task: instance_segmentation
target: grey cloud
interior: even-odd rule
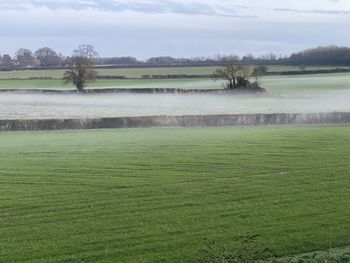
[[[61,0],[34,0],[30,1],[8,0],[0,0],[0,9],[2,17],[0,17],[0,54],[13,53],[25,43],[25,47],[35,50],[42,46],[49,46],[68,55],[74,47],[82,43],[92,43],[102,56],[130,55],[144,57],[162,55],[185,56],[195,56],[208,55],[223,52],[243,55],[250,52],[261,53],[272,51],[283,54],[315,46],[335,44],[342,45],[350,45],[350,40],[347,23],[335,15],[348,15],[349,11],[329,10],[337,7],[317,5],[309,8],[292,9],[293,5],[278,5],[282,7],[291,7],[275,9],[271,6],[254,6],[259,0],[255,0],[250,3],[239,1],[245,5],[233,5],[236,0],[216,1],[184,0],[114,0],[79,0],[75,1]],[[321,15],[312,17],[305,22],[302,28],[299,23],[295,23],[293,17],[283,12],[290,12],[311,14],[316,13]],[[47,18],[54,12],[36,9],[41,7],[61,11],[53,15],[51,20]],[[159,21],[158,16],[145,16],[141,14],[164,14],[164,21]],[[239,21],[233,21],[229,19],[216,19],[220,17],[244,17]],[[131,20],[121,24],[116,20],[119,16]],[[64,10],[80,10],[78,16]],[[191,21],[202,24],[187,26],[186,21]],[[137,12],[137,14],[119,13],[126,10]],[[260,15],[262,19],[245,19],[252,18],[254,14]],[[88,9],[98,10],[110,12],[87,12]],[[171,14],[188,14],[185,18]],[[8,9],[19,10],[18,12],[7,12]],[[90,14],[95,16],[96,21],[91,19]],[[267,15],[277,19],[266,19]],[[29,9],[28,14],[21,9]],[[197,17],[203,14],[207,17]],[[43,23],[43,18],[48,21]],[[71,24],[75,26],[66,26]]]
[[[119,1],[103,0],[99,1],[95,0],[85,1],[76,1],[76,2],[64,0],[59,1],[41,0],[32,0],[27,2],[27,4],[23,3],[23,1],[13,0],[4,0],[0,2],[0,8],[5,9],[30,9],[32,6],[37,7],[45,7],[54,10],[64,9],[81,10],[90,8],[105,11],[115,11],[119,12],[124,11],[133,11],[143,13],[156,14],[169,13],[189,15],[223,16],[224,17],[249,18],[254,18],[257,16],[245,15],[240,14],[234,9],[221,6],[212,7],[211,5],[191,2],[185,4],[171,0],[156,1],[152,0],[146,1]]]
[[[303,13],[306,14],[314,14],[333,15],[350,15],[350,11],[348,10],[324,10],[320,9],[304,10],[298,9],[280,8],[275,8],[274,11],[285,12]]]

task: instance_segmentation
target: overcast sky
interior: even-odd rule
[[[350,46],[350,0],[192,0],[80,0],[76,1],[64,0],[0,0],[0,54],[8,53],[13,55],[18,48],[26,47],[34,51],[42,46],[48,46],[68,56],[76,46],[83,43],[94,45],[101,56],[118,56],[129,55],[141,58],[163,55],[170,55],[179,57],[206,56],[217,54],[233,54],[243,55],[248,53],[259,54],[271,51],[280,54],[286,54],[306,48],[332,44]]]

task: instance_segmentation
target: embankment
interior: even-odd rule
[[[209,127],[232,126],[274,125],[297,124],[339,124],[350,123],[350,112],[333,112],[331,113],[296,113],[287,114],[283,113],[269,114],[247,114],[225,115],[204,115],[182,116],[150,116],[128,117],[105,118],[85,119],[28,119],[0,120],[0,131],[29,131],[52,130],[94,129],[121,128],[138,128],[161,127]]]

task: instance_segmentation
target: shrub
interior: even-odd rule
[[[206,248],[201,251],[200,259],[199,262],[204,263],[251,263],[260,262],[265,259],[271,258],[272,254],[270,253],[268,249],[263,248],[261,244],[257,242],[257,235],[249,235],[247,236],[239,237],[235,239],[236,246],[232,248],[228,248],[219,243],[218,241],[214,240],[209,243]]]

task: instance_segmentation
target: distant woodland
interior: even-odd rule
[[[223,64],[223,61],[229,57],[238,64],[271,65],[285,65],[308,66],[350,66],[350,47],[328,46],[305,50],[300,52],[294,53],[289,56],[282,56],[270,53],[259,56],[255,56],[251,54],[241,57],[234,55],[218,55],[211,57],[176,58],[168,56],[153,57],[143,61],[136,59],[138,58],[128,56],[116,57],[105,57],[93,56],[94,64],[107,67],[144,67],[187,66],[218,66]],[[44,47],[34,51],[24,48],[19,49],[14,55],[6,54],[0,54],[0,70],[26,69],[29,68],[39,68],[43,69],[50,68],[65,68],[71,62],[72,56],[65,56],[48,47]]]

